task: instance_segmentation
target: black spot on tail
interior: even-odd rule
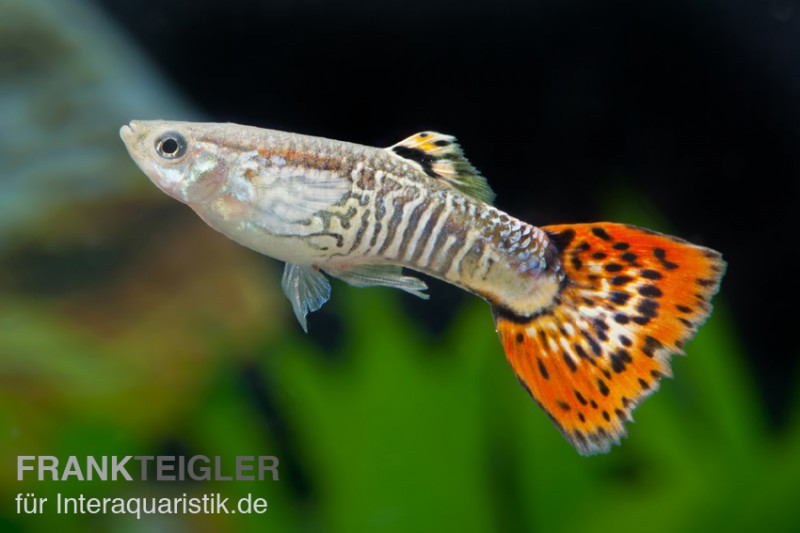
[[[492,312],[496,321],[501,318],[517,324],[527,325],[531,320],[543,315],[552,314],[551,309],[546,309],[538,312],[533,315],[528,317],[521,315],[506,307],[499,305],[492,305]]]
[[[585,338],[588,343],[593,354],[598,358],[602,353],[602,349],[598,343],[590,333],[584,330],[581,330],[581,335]]]
[[[579,358],[588,360],[590,359],[588,355],[584,349],[580,344],[574,342],[573,346]]]
[[[648,299],[643,299],[637,307],[637,311],[646,317],[653,318],[658,316],[657,310],[660,304],[654,300]]]
[[[612,365],[612,370],[616,373],[621,373],[625,371],[626,365],[632,362],[632,359],[628,351],[623,349],[620,349],[610,357]]]
[[[645,278],[655,280],[661,279],[662,275],[657,271],[650,269],[646,269],[642,271],[641,270],[641,275]]]
[[[571,356],[566,353],[562,353],[562,355],[563,359],[569,368],[572,372],[576,372],[577,370],[577,366],[574,361],[573,361]]]
[[[582,405],[587,405],[587,401],[586,400],[579,391],[575,390],[574,391],[575,395],[578,400],[581,404]]]
[[[622,286],[632,281],[631,277],[619,275],[614,277],[610,280],[610,283],[615,286]]]
[[[666,253],[664,249],[660,248],[655,248],[653,251],[654,256],[658,259],[664,268],[670,270],[677,269],[678,265],[667,260],[666,257]]]
[[[567,249],[575,237],[575,231],[572,229],[567,229],[560,232],[556,232],[546,231],[552,243],[561,254]]]
[[[538,367],[540,372],[542,376],[545,380],[549,380],[549,374],[542,360],[538,358],[537,359]]]
[[[638,290],[639,294],[645,297],[652,298],[657,298],[662,296],[663,294],[659,288],[652,285],[641,286]]]
[[[630,298],[630,294],[620,291],[612,291],[611,301],[615,304],[621,306],[626,304]]]
[[[603,228],[599,227],[595,227],[590,231],[596,236],[601,239],[605,241],[609,241],[609,242],[613,240],[612,238]]]

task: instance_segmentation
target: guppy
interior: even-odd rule
[[[405,267],[449,282],[487,300],[508,359],[520,383],[580,454],[605,453],[624,436],[633,409],[659,386],[659,378],[671,375],[670,354],[679,353],[711,312],[710,298],[716,293],[726,265],[718,252],[673,237],[627,225],[600,223],[534,227],[491,206],[494,195],[486,181],[465,157],[453,136],[421,131],[391,147],[381,148],[233,124],[134,120],[119,131],[133,160],[162,191],[191,207],[212,228],[256,251],[286,262],[282,286],[304,331],[308,312],[319,309],[330,296],[329,275],[359,287],[387,285],[427,299],[425,282],[403,273]]]

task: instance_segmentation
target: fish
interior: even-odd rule
[[[244,246],[285,263],[281,285],[303,330],[308,331],[307,316],[330,299],[330,276],[357,287],[388,286],[428,299],[427,284],[408,270],[443,280],[487,300],[509,364],[521,385],[581,455],[605,454],[625,436],[635,408],[659,387],[661,377],[671,377],[670,356],[680,353],[712,311],[711,300],[718,290],[727,265],[719,252],[664,234],[626,224],[606,222],[532,226],[492,206],[495,195],[484,176],[468,161],[454,136],[423,130],[386,148],[234,124],[150,120],[131,122],[119,131],[131,158],[159,189],[188,206],[211,227]]]

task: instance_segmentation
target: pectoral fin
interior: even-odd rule
[[[421,291],[427,290],[427,285],[419,279],[411,276],[402,275],[402,267],[395,265],[373,265],[358,265],[345,269],[324,269],[327,273],[357,287],[381,286],[401,289],[423,299],[428,299],[429,295]]]
[[[253,202],[257,208],[255,222],[273,233],[281,234],[298,230],[293,226],[298,222],[309,218],[319,211],[326,209],[340,201],[350,188],[350,182],[338,173],[321,169],[303,169],[287,166],[270,166],[261,168],[253,179],[254,199],[247,197],[247,201]]]
[[[331,286],[328,280],[321,272],[308,266],[302,266],[290,263],[286,263],[282,281],[282,287],[285,294],[292,304],[294,312],[302,328],[307,332],[307,324],[306,317],[308,313],[318,310],[330,297]]]

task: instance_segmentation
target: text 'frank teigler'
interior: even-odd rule
[[[183,456],[69,456],[63,461],[55,456],[17,456],[17,477],[19,481],[35,479],[39,481],[93,480],[112,481],[153,481],[184,481],[188,480],[201,481],[262,481],[266,479],[279,480],[278,466],[280,461],[274,456],[238,456],[231,458],[216,456],[195,455],[187,457]]]

